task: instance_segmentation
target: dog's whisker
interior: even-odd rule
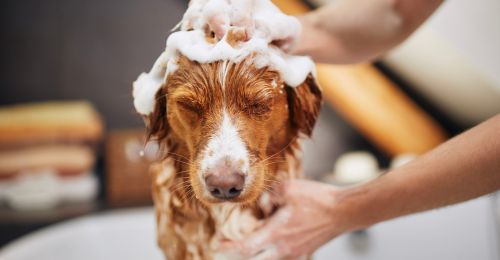
[[[189,187],[184,185],[180,185],[176,187],[174,188],[176,189],[169,191],[173,194],[174,194],[181,191],[182,190],[187,188]]]
[[[189,186],[183,186],[183,191],[185,191],[180,194],[181,197],[180,197],[183,201],[187,201],[187,195],[190,191],[191,190]]]
[[[182,158],[178,159],[180,158],[173,158],[171,159],[175,162],[181,162],[186,164],[190,164],[191,162],[190,161],[182,160]]]
[[[178,160],[174,159],[176,163],[177,162],[178,162],[188,166],[193,166],[193,164],[191,163]]]
[[[181,175],[185,173],[187,173],[191,170],[186,170],[182,171],[176,172],[177,175]],[[179,176],[179,178],[189,178],[189,176]]]
[[[278,180],[274,179],[267,179],[263,181],[266,183],[273,183],[271,184],[278,183],[282,183]]]
[[[196,195],[194,191],[192,190],[190,190],[189,193],[190,195],[188,199],[186,200],[189,201],[193,201],[195,199]]]
[[[166,152],[170,155],[173,155],[178,156],[182,158],[187,160],[188,162],[190,159],[183,155],[176,153],[175,153],[171,151]]]
[[[288,161],[274,161],[270,162],[266,162],[265,164],[262,164],[262,166],[267,166],[271,165],[276,164],[286,163]]]
[[[287,145],[277,152],[272,155],[261,161],[261,163],[266,161],[277,155],[281,154],[284,151],[293,143],[298,139],[296,138],[292,138],[292,139]]]

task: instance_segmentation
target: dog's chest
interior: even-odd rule
[[[155,204],[157,216],[157,226],[159,244],[162,249],[168,255],[176,255],[175,251],[179,250],[179,247],[184,247],[186,251],[186,256],[190,259],[221,259],[222,255],[214,255],[220,241],[225,240],[238,240],[256,229],[262,223],[257,218],[251,208],[244,208],[237,204],[231,203],[227,203],[215,204],[207,208],[196,202],[188,203],[172,191],[179,189],[175,186],[176,171],[171,160],[167,160],[162,163],[161,170],[157,171],[153,176]]]
[[[214,204],[207,208],[196,202],[188,203],[172,192],[178,189],[176,185],[176,170],[172,160],[166,159],[157,170],[153,170],[153,192],[157,214],[158,236],[159,245],[167,256],[178,256],[177,253],[182,246],[185,250],[187,259],[239,259],[235,256],[216,253],[220,241],[227,240],[237,241],[241,239],[261,226],[265,217],[270,215],[273,208],[270,197],[268,192],[262,193],[258,201],[253,207],[246,207],[233,203],[226,203]],[[296,178],[299,174],[300,161],[296,160],[296,155],[286,157],[288,171],[278,172],[281,180]]]
[[[251,209],[247,208],[241,208],[239,205],[227,203],[218,205],[214,205],[210,210],[210,214],[214,222],[216,230],[215,234],[214,239],[218,240],[222,239],[233,240],[238,240],[243,239],[245,235],[253,231],[260,225],[261,221],[256,218]]]

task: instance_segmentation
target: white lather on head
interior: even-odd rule
[[[158,59],[149,73],[142,73],[133,85],[134,104],[138,113],[148,115],[153,111],[155,100],[155,95],[158,90],[167,79],[169,74],[174,72],[177,68],[177,61],[180,54],[189,59],[201,63],[209,63],[221,60],[237,63],[250,55],[254,58],[254,65],[258,68],[268,67],[278,72],[283,80],[288,86],[295,87],[301,84],[310,73],[315,74],[313,61],[308,57],[289,55],[283,50],[284,46],[278,46],[273,43],[279,40],[286,40],[293,43],[300,33],[300,24],[296,18],[284,14],[269,0],[192,0],[181,22],[181,31],[174,32],[168,37],[166,49]],[[243,15],[249,19],[251,28],[244,28],[249,30],[250,39],[240,42],[232,47],[227,41],[227,33],[217,42],[211,43],[206,40],[206,29],[209,23],[209,18],[214,15],[220,15],[226,32],[239,21]]]

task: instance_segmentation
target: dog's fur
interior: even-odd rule
[[[201,64],[181,56],[178,61],[178,68],[157,93],[155,111],[146,118],[150,138],[157,139],[164,151],[164,160],[152,166],[153,191],[158,229],[158,244],[168,259],[215,259],[214,248],[220,239],[238,239],[256,228],[260,220],[270,215],[273,209],[266,201],[273,185],[285,179],[296,178],[300,173],[298,138],[301,134],[310,136],[320,108],[321,93],[313,77],[309,75],[303,84],[294,88],[285,85],[277,72],[266,68],[257,69],[251,61],[251,56],[237,64],[225,61]],[[248,161],[240,160],[230,163],[247,164],[247,182],[240,196],[229,202],[222,202],[210,196],[202,180],[204,158],[218,152],[207,145],[222,126],[225,119],[235,128],[246,150]]]

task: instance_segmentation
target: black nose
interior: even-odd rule
[[[212,196],[219,199],[231,199],[235,198],[240,195],[243,189],[245,179],[243,175],[239,173],[223,174],[211,174],[209,173],[205,179],[206,186]]]

